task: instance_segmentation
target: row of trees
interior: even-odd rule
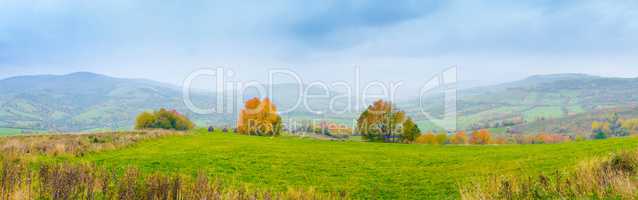
[[[464,131],[461,131],[451,134],[444,132],[437,134],[431,132],[422,134],[416,123],[402,111],[398,109],[390,102],[378,100],[368,107],[358,118],[357,123],[356,131],[361,134],[364,138],[371,141],[395,142],[429,144],[530,144],[553,143],[560,143],[574,140],[576,138],[561,134],[547,134],[543,133],[534,135],[514,134],[502,135],[495,138],[488,129],[477,129],[468,134]],[[620,120],[616,118],[610,120],[609,125],[605,125],[603,130],[611,130],[613,134],[622,134],[618,131],[618,127],[625,127],[630,130],[638,130],[638,120],[627,120],[621,125],[615,122]],[[505,121],[499,124],[499,126],[517,124],[523,121],[519,119],[517,120]]]
[[[415,143],[422,144],[491,144],[502,143],[501,138],[494,140],[491,134],[487,129],[482,129],[474,132],[468,136],[465,131],[459,131],[452,135],[448,135],[447,133],[443,133],[435,134],[431,132],[420,135],[416,140]]]
[[[574,140],[572,137],[559,134],[548,134],[544,133],[532,135],[520,135],[520,134],[504,136],[493,136],[487,129],[485,129],[474,131],[468,136],[464,130],[451,135],[444,133],[435,134],[430,132],[420,135],[414,142],[418,144],[547,144],[568,142]]]
[[[486,129],[476,131],[468,138],[464,132],[459,132],[451,136],[446,133],[435,134],[431,133],[422,134],[418,126],[411,118],[406,116],[404,112],[398,109],[390,102],[378,100],[368,107],[360,116],[357,121],[357,132],[361,134],[364,138],[370,141],[398,142],[409,143],[434,144],[466,144],[470,143],[475,144],[489,144],[491,135]]]
[[[606,119],[592,122],[592,138],[597,139],[604,139],[610,137],[616,137],[627,136],[631,134],[635,134],[638,133],[638,119],[621,119],[617,113],[614,113],[609,116]]]
[[[135,129],[157,129],[180,130],[189,130],[195,127],[194,123],[192,122],[185,116],[175,110],[167,110],[163,108],[159,110],[152,112],[143,112],[137,116],[135,125]]]

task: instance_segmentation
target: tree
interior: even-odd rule
[[[607,122],[603,122],[596,121],[592,122],[592,130],[593,136],[591,136],[595,139],[603,139],[607,138],[607,133],[610,132],[609,125],[609,123]]]
[[[137,118],[136,117],[135,129],[144,129],[150,127],[151,127],[151,125],[155,123],[155,117],[152,113],[146,112],[142,112],[144,113],[139,114]]]
[[[474,131],[472,134],[470,139],[470,143],[473,144],[489,144],[491,140],[491,133],[486,129],[480,129],[482,130]]]
[[[262,100],[255,97],[245,102],[244,108],[240,111],[238,120],[237,124],[239,133],[249,135],[265,135],[272,136],[279,135],[282,127],[281,123],[281,118],[278,114],[275,105],[267,97]]]
[[[428,132],[428,133],[420,135],[416,140],[416,143],[421,144],[434,144],[436,143],[435,136],[432,132]]]
[[[616,136],[616,137],[621,136],[627,136],[628,134],[628,130],[623,127],[622,126],[620,118],[618,114],[617,113],[613,113],[609,118],[608,116],[609,131],[610,131],[609,135]]]
[[[167,110],[163,108],[159,110],[152,112],[144,112],[138,115],[136,119],[135,128],[138,129],[159,129],[182,130],[188,130],[193,129],[195,125],[185,116],[178,112],[174,110]]]
[[[371,141],[385,141],[396,142],[395,138],[398,136],[397,132],[400,132],[399,126],[405,121],[405,113],[396,109],[392,103],[381,100],[378,100],[368,107],[360,116],[357,122],[357,131],[365,138]]]
[[[403,123],[402,132],[402,137],[403,141],[407,143],[411,143],[415,141],[418,136],[419,136],[421,131],[420,130],[417,125],[413,122],[411,118],[409,118]]]
[[[466,144],[468,143],[468,139],[466,135],[465,131],[459,131],[454,134],[456,135],[451,136],[450,139],[450,143],[455,144]]]
[[[443,132],[440,133],[435,136],[435,140],[436,144],[446,144],[448,140],[447,133]]]

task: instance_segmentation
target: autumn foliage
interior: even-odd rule
[[[434,134],[430,132],[423,134],[418,137],[417,138],[415,142],[418,144],[436,144],[436,138]]]
[[[491,137],[491,133],[486,129],[480,129],[482,130],[474,131],[472,134],[470,139],[470,143],[473,144],[490,144],[492,138]]]
[[[244,108],[240,111],[237,126],[239,134],[254,135],[265,135],[270,136],[279,135],[282,127],[281,123],[282,123],[281,117],[278,115],[276,107],[269,98],[264,98],[262,101],[258,98],[253,98],[245,102]]]
[[[163,108],[158,111],[152,112],[144,112],[139,115],[136,119],[135,129],[157,129],[180,130],[188,130],[194,128],[195,125],[185,116],[178,112],[174,110],[167,110]]]
[[[454,134],[454,135],[449,138],[450,143],[453,144],[467,144],[469,141],[465,131],[459,131]]]
[[[362,113],[357,121],[357,131],[362,134],[363,137],[371,141],[383,141],[398,142],[402,132],[401,127],[406,118],[404,112],[397,109],[391,102],[381,100],[377,100]]]

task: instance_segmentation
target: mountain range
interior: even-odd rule
[[[135,117],[140,112],[162,108],[176,109],[188,116],[200,125],[232,126],[236,118],[235,112],[219,113],[202,115],[191,112],[185,105],[182,98],[181,87],[149,80],[116,78],[87,72],[79,72],[66,75],[41,75],[12,77],[0,81],[0,128],[27,131],[82,131],[128,129],[132,128]],[[571,134],[585,132],[592,121],[610,112],[617,112],[627,117],[638,116],[636,109],[638,101],[638,78],[614,78],[593,76],[584,74],[534,75],[523,80],[495,85],[470,88],[463,88],[457,92],[456,110],[457,116],[456,124],[459,129],[490,128],[496,132],[553,132]],[[417,99],[395,102],[397,106],[415,118],[422,130],[435,130],[443,128],[419,115],[419,110],[423,109],[435,117],[442,117],[445,106],[442,95],[432,95],[423,101]],[[296,110],[287,114],[284,118],[315,119],[319,117],[345,124],[351,124],[357,113],[315,113],[304,110]],[[305,87],[292,84],[274,85],[275,91],[281,91],[273,95],[273,101],[283,109],[292,106],[299,87]],[[200,107],[212,107],[216,102],[216,94],[194,91],[192,97],[193,102]],[[329,102],[328,98],[308,103],[314,108],[325,107]],[[255,94],[247,91],[242,98],[249,98]],[[237,106],[240,102],[230,101],[228,107]],[[322,93],[311,89],[311,93]],[[332,91],[332,95],[340,93]]]

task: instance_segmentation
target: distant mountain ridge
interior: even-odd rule
[[[490,86],[458,91],[457,112],[457,126],[462,129],[481,128],[492,128],[501,132],[511,128],[515,128],[529,132],[538,132],[550,130],[559,130],[563,133],[575,134],[587,129],[586,125],[592,122],[579,122],[579,126],[566,130],[556,123],[543,127],[539,121],[554,119],[569,118],[575,115],[590,113],[598,113],[614,109],[619,110],[635,109],[638,102],[638,78],[614,78],[594,76],[583,74],[554,74],[550,75],[536,75],[522,80]],[[443,109],[440,97],[426,103],[428,111],[438,116],[442,115]],[[427,119],[420,118],[426,130],[440,128],[427,123]],[[513,121],[524,124],[517,124],[517,127],[507,127],[502,124],[509,124]],[[535,124],[532,128],[523,126],[531,123]],[[578,118],[577,120],[590,120],[593,118]],[[560,120],[563,124],[570,120]]]
[[[161,108],[174,108],[192,118],[197,124],[206,125],[232,126],[236,118],[235,113],[200,115],[191,112],[184,104],[180,87],[150,80],[117,78],[88,72],[79,72],[65,75],[44,75],[11,77],[0,81],[0,128],[11,128],[56,131],[78,131],[108,129],[131,129],[135,117],[139,112]],[[579,74],[553,74],[532,76],[522,80],[490,86],[463,88],[459,93],[457,109],[458,115],[458,128],[465,129],[475,127],[489,127],[509,120],[520,119],[526,123],[516,125],[519,129],[529,131],[540,130],[537,121],[541,119],[559,119],[581,114],[612,108],[630,108],[638,103],[638,78],[611,78]],[[295,104],[297,93],[297,85],[281,84],[273,95],[274,101],[283,109]],[[351,124],[351,120],[356,118],[357,113],[348,113],[337,115],[331,115],[312,113],[302,110],[297,110],[287,114],[285,118],[317,119],[320,115],[326,119]],[[416,101],[396,102],[400,108],[406,110],[410,116],[414,116],[423,130],[435,130],[439,128],[427,119],[418,116],[419,109]],[[192,99],[199,107],[212,107],[216,102],[215,95],[195,92]],[[424,109],[429,111],[434,116],[440,116],[444,108],[438,96],[427,100]],[[315,108],[328,106],[327,100],[321,99],[309,103]],[[255,95],[254,91],[243,94],[245,99]],[[532,128],[522,127],[526,124],[533,124]],[[318,90],[310,93],[320,94]],[[339,93],[331,91],[333,95]]]
[[[115,78],[98,74],[83,72],[64,75],[43,75],[14,77],[0,80],[0,92],[4,95],[0,96],[0,127],[18,128],[59,131],[76,131],[96,129],[119,129],[130,128],[136,114],[143,111],[164,107],[178,109],[187,112],[181,99],[181,93],[176,86],[148,80]],[[203,102],[215,99],[195,94],[194,98]],[[215,117],[202,119],[215,121]]]
[[[181,87],[149,80],[117,78],[88,72],[78,72],[65,75],[37,75],[12,77],[0,80],[0,128],[11,128],[35,130],[60,131],[78,131],[108,129],[128,129],[132,128],[135,117],[140,112],[162,108],[175,109],[188,116],[200,125],[214,124],[220,126],[232,126],[236,118],[236,113],[229,113],[229,109],[235,109],[240,105],[235,98],[226,97],[225,112],[202,115],[194,113],[185,106]],[[299,95],[297,86],[290,84],[279,84],[274,86],[273,99],[281,110],[291,108],[296,102],[296,98],[291,98]],[[213,108],[217,101],[216,94],[211,92],[203,93],[193,89],[191,96],[196,106],[203,108]],[[253,90],[248,90],[240,97],[246,99],[261,95]],[[327,106],[326,100],[318,100],[311,103],[320,106]],[[294,111],[290,115],[309,115],[305,111]],[[317,89],[310,89],[311,94],[322,94]],[[226,91],[226,95],[237,95],[232,91]]]

